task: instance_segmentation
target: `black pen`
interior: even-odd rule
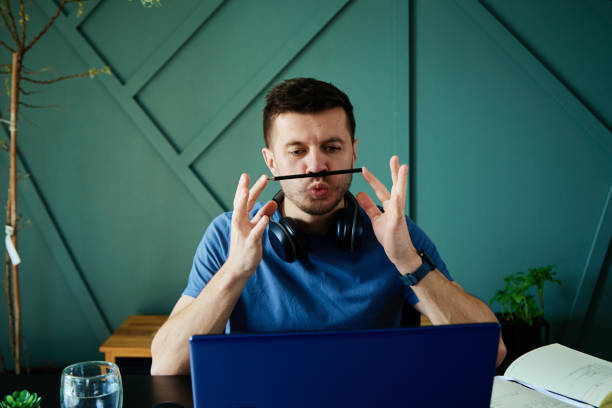
[[[355,168],[353,169],[348,169],[329,171],[323,171],[315,173],[311,173],[291,175],[271,177],[267,177],[269,181],[276,181],[290,179],[300,178],[321,177],[332,175],[340,174],[353,173],[361,173],[363,168]]]

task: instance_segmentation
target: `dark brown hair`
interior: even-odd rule
[[[353,107],[347,95],[330,83],[325,82],[310,78],[292,78],[276,85],[270,90],[266,96],[266,105],[263,111],[263,129],[266,146],[269,147],[269,131],[276,116],[282,113],[288,112],[305,113],[319,113],[337,107],[342,107],[346,114],[347,128],[353,142],[356,124],[353,112]]]

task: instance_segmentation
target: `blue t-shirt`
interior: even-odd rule
[[[360,251],[352,253],[336,249],[332,237],[320,235],[304,235],[308,254],[306,258],[292,263],[285,262],[276,255],[265,231],[262,239],[263,251],[262,261],[247,283],[231,315],[225,332],[242,333],[317,330],[389,328],[400,326],[402,298],[414,306],[419,301],[412,290],[401,282],[398,271],[389,260],[374,234],[370,220],[360,208],[364,222],[364,232]],[[228,212],[216,217],[207,229],[197,249],[184,294],[195,298],[226,261],[229,250],[232,212]],[[416,224],[406,217],[412,242],[415,247],[428,253],[441,272],[450,280],[450,275],[434,244]],[[251,213],[251,217],[264,205],[257,202]],[[278,221],[281,216],[277,210],[271,220]]]

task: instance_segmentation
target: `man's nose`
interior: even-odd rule
[[[327,160],[321,152],[315,151],[315,149],[312,149],[306,158],[306,166],[305,173],[314,173],[322,171],[328,170]]]

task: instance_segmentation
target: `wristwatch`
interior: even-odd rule
[[[428,254],[423,251],[416,251],[422,260],[422,265],[418,269],[411,273],[404,275],[400,274],[400,278],[403,283],[407,286],[414,286],[421,280],[431,271],[438,268],[437,267]]]

